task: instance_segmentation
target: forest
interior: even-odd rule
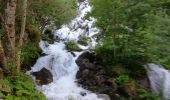
[[[170,13],[170,0],[0,0],[0,100],[169,100],[170,98]]]

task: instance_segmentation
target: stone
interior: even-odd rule
[[[46,85],[52,82],[53,81],[53,77],[50,71],[45,68],[42,68],[40,71],[31,73],[35,76],[35,77],[38,82],[38,84],[42,85]]]
[[[98,94],[97,96],[102,99],[105,100],[111,100],[110,96],[106,94]]]

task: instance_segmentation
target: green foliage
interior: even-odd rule
[[[121,85],[119,86],[122,86],[129,82],[130,80],[128,75],[120,75],[120,76],[116,78],[116,82],[119,84]]]
[[[27,25],[26,28],[26,32],[28,35],[28,39],[26,40],[32,43],[38,44],[40,40],[41,36],[41,33],[38,27],[36,26],[38,25]]]
[[[24,68],[25,70],[25,67],[29,67],[32,66],[32,65],[39,56],[40,56],[41,50],[36,44],[32,43],[26,43],[23,48],[22,51],[22,56],[21,54],[22,61],[22,65]]]
[[[48,34],[42,34],[41,37],[42,40],[45,41],[50,41],[52,39],[50,39]]]
[[[155,94],[151,92],[146,91],[145,89],[139,88],[138,91],[139,96],[140,100],[159,100],[159,97]]]
[[[87,46],[89,41],[89,38],[85,36],[80,36],[79,41],[78,39],[78,43],[82,45]]]
[[[0,91],[0,99],[9,100],[44,100],[46,99],[44,95],[40,92],[37,91],[35,87],[35,85],[31,77],[27,75],[23,74],[19,74],[21,75],[5,78],[4,80],[0,81],[0,84],[4,85],[3,86],[2,90],[1,88]]]
[[[76,1],[74,0],[29,0],[29,4],[30,6],[28,8],[28,12],[29,10],[28,15],[29,13],[28,18],[30,18],[31,22],[38,22],[39,24],[43,24],[46,20],[46,18],[49,18],[49,20],[56,21],[54,22],[58,24],[56,25],[62,25],[60,24],[66,23],[72,19],[76,14]]]
[[[66,41],[65,44],[67,49],[71,51],[80,51],[81,50],[77,44],[74,40],[69,40],[71,41]]]
[[[41,34],[41,39],[45,41],[49,41],[47,42],[52,43],[54,42],[54,37],[52,33],[52,29],[48,28],[44,31],[44,34]]]
[[[114,64],[120,63],[124,65],[133,69],[137,64],[152,62],[159,63],[166,66],[168,69],[170,66],[169,59],[170,59],[169,55],[170,51],[169,45],[170,41],[169,37],[170,25],[170,17],[168,13],[170,9],[166,6],[170,4],[168,0],[146,0],[142,1],[138,0],[128,0],[124,1],[120,0],[90,0],[91,4],[93,5],[93,9],[91,15],[97,18],[98,20],[97,19],[96,25],[103,30],[103,35],[101,38],[102,45],[97,46],[95,50],[97,54],[102,60],[103,65],[107,65],[110,66]],[[141,68],[139,67],[138,67],[134,69]]]
[[[44,31],[44,35],[45,34],[51,35],[52,33],[52,29],[48,28]]]

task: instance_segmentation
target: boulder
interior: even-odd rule
[[[105,100],[111,100],[110,96],[106,94],[98,94],[97,96],[102,99]]]
[[[96,64],[97,60],[95,54],[90,52],[85,52],[81,55],[80,55],[76,61],[76,62],[79,67],[79,71],[78,71],[76,76],[78,80],[78,83],[81,84],[82,87],[91,91],[98,93],[104,94],[109,94],[111,97],[114,96],[115,92],[116,92],[117,88],[115,81],[116,80],[112,77],[108,76],[104,69],[103,69],[104,67],[98,64]],[[103,97],[107,98],[107,96],[105,95]],[[110,99],[105,99],[108,100],[112,100]],[[103,95],[98,95],[101,96]]]
[[[31,73],[35,76],[35,77],[38,82],[38,84],[42,85],[46,85],[52,82],[53,81],[53,77],[50,71],[45,68],[42,68],[40,71]]]
[[[81,60],[87,59],[90,63],[94,63],[95,59],[96,59],[95,54],[87,51],[85,52],[79,56],[77,60],[76,61],[76,62],[78,65],[83,61]]]

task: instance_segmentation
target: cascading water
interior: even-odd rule
[[[35,72],[39,71],[44,67],[49,70],[52,73],[53,77],[53,82],[48,85],[38,86],[38,89],[43,92],[46,96],[48,100],[103,100],[99,98],[98,98],[96,94],[92,93],[91,92],[80,87],[78,85],[76,82],[76,74],[78,70],[78,66],[76,65],[75,61],[79,55],[83,52],[75,52],[76,56],[75,57],[69,52],[65,49],[65,45],[64,42],[68,40],[73,40],[77,41],[79,37],[79,36],[84,35],[90,38],[92,40],[91,41],[88,46],[85,46],[79,45],[81,49],[86,49],[91,48],[96,45],[95,38],[92,37],[100,31],[94,26],[95,20],[94,18],[90,17],[88,20],[83,18],[86,14],[87,13],[91,11],[91,8],[87,0],[82,1],[84,2],[78,2],[78,14],[76,18],[72,20],[69,24],[65,25],[62,26],[61,29],[57,30],[54,34],[55,37],[59,37],[62,41],[58,42],[56,42],[53,44],[48,44],[47,42],[43,41],[40,42],[40,46],[45,54],[47,54],[46,56],[42,57],[39,58],[36,63],[32,68],[30,72]],[[81,95],[83,93],[86,95]]]
[[[154,92],[155,92],[159,95],[163,97],[160,97],[164,100],[170,100],[170,74],[169,70],[164,69],[161,65],[152,64],[148,64],[146,67],[148,76],[150,81],[151,86]]]

